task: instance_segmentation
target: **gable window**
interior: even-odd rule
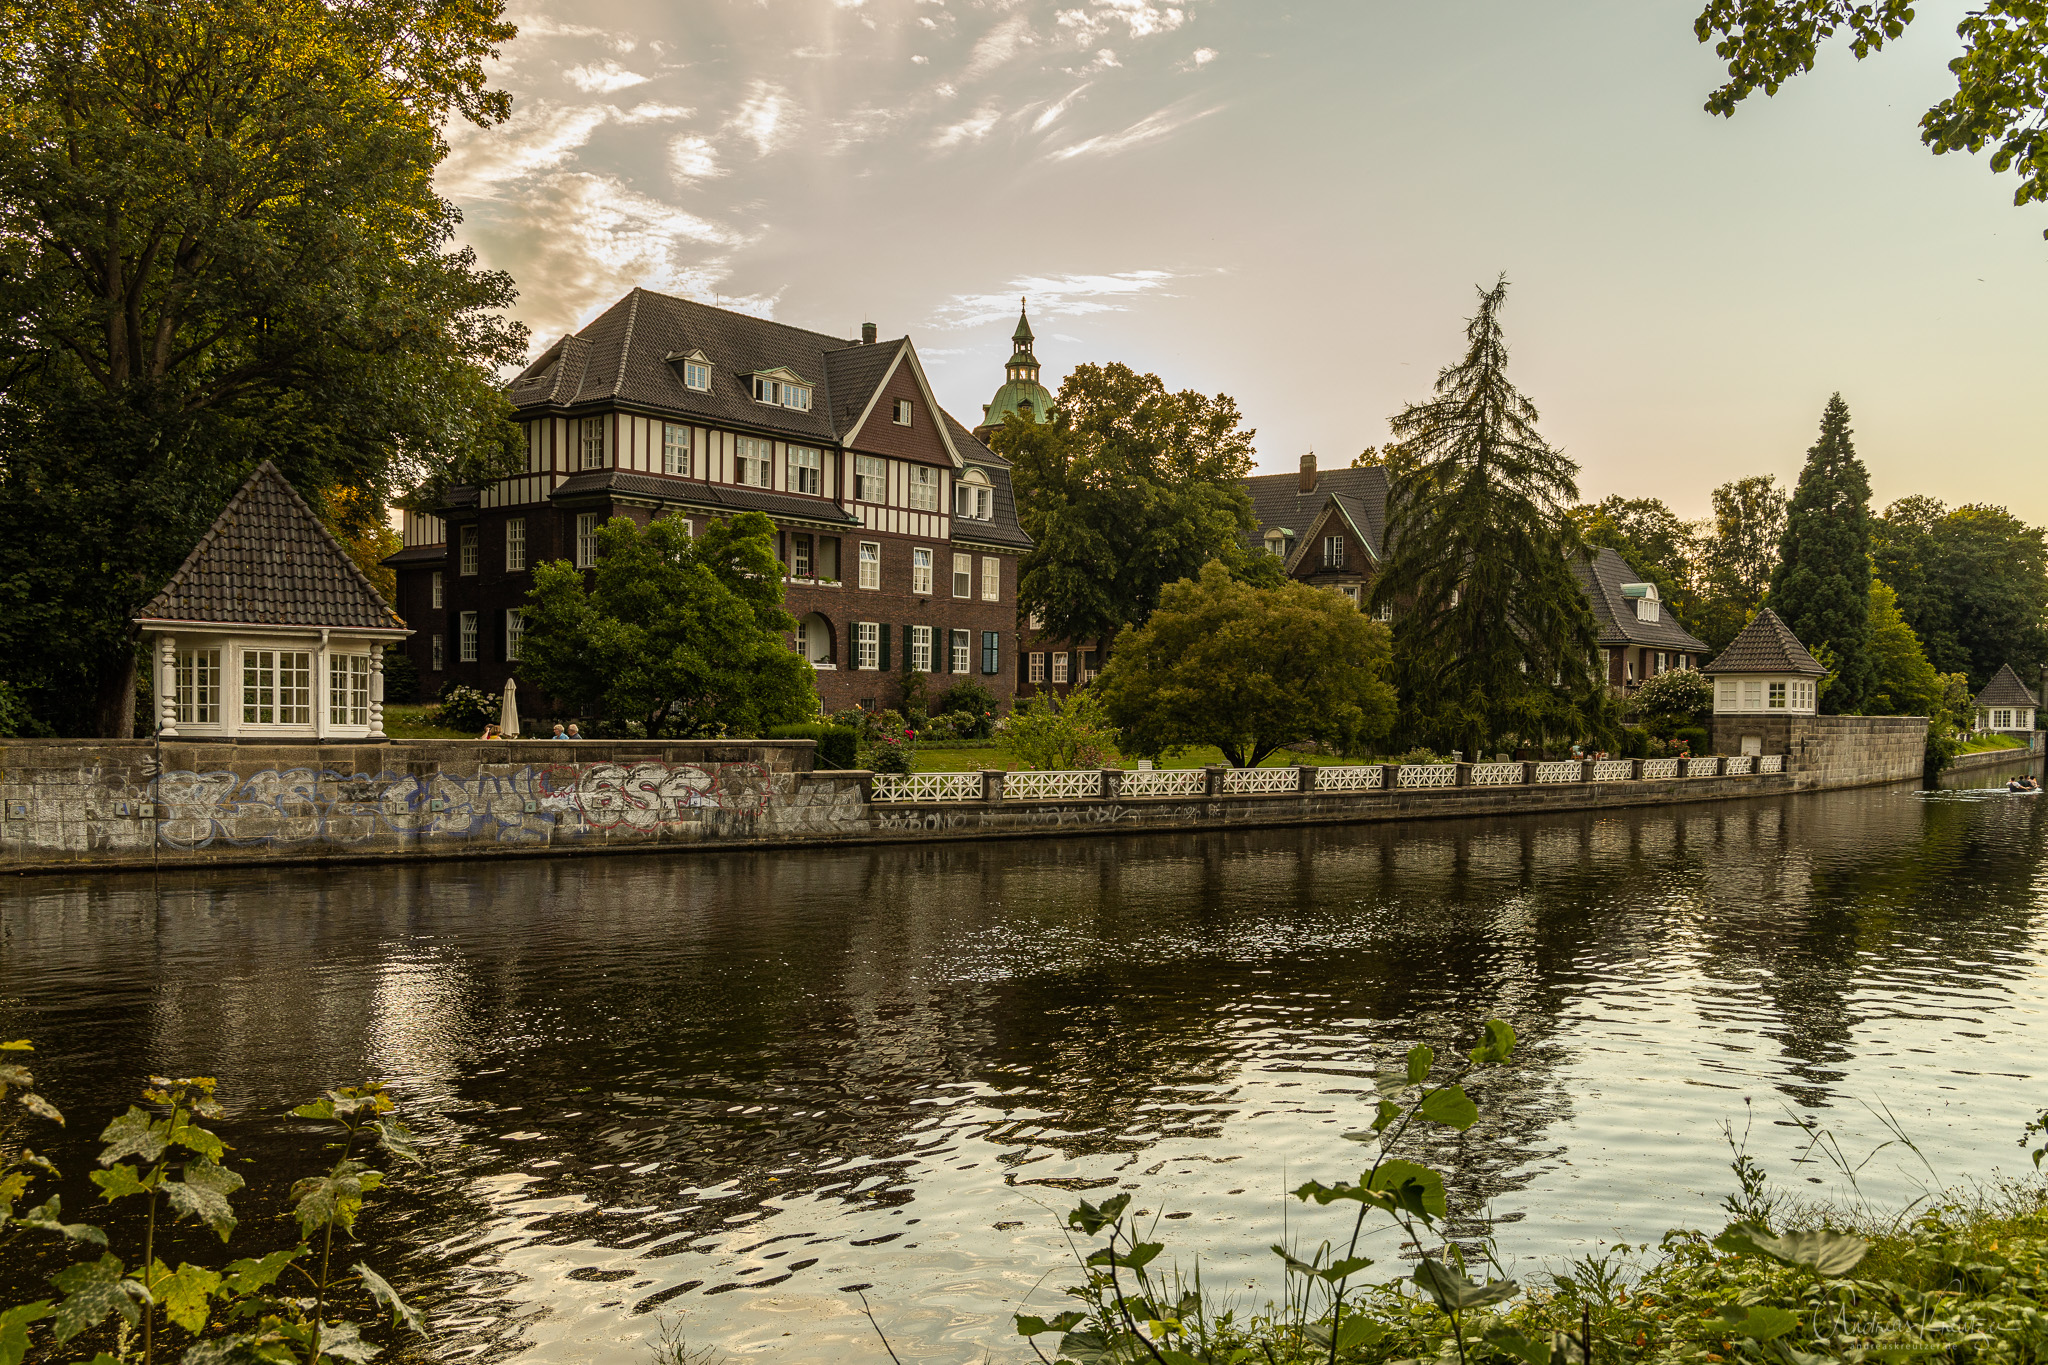
[[[970,670],[970,633],[967,629],[950,631],[950,671],[955,674],[964,674]]]
[[[1265,549],[1268,554],[1275,557],[1285,557],[1285,536],[1280,530],[1274,530],[1266,533],[1264,540]]]
[[[600,513],[578,513],[576,521],[575,567],[580,568],[594,567],[597,554],[596,533],[600,523]]]
[[[710,388],[710,367],[707,361],[687,360],[684,365],[684,382],[689,389],[707,392]]]
[[[430,582],[430,604],[432,609],[439,610],[444,609],[444,581],[442,571],[437,570],[432,572]]]
[[[809,410],[812,405],[812,388],[807,385],[784,382],[782,386],[782,402],[785,407],[800,410]]]
[[[1000,600],[1001,567],[1000,560],[994,557],[984,557],[981,562],[982,572],[981,576],[982,600],[994,602]]]
[[[993,492],[984,473],[977,469],[969,469],[955,481],[955,515],[965,519],[992,520]]]
[[[756,375],[753,379],[754,398],[757,402],[773,404],[779,404],[781,400],[781,386],[779,381]]]
[[[1029,655],[1028,674],[1028,681],[1033,684],[1041,684],[1045,681],[1046,673],[1045,663],[1046,657],[1043,652],[1034,652]]]
[[[1066,684],[1069,680],[1069,654],[1065,652],[1055,652],[1052,656],[1052,683],[1057,684]]]
[[[459,613],[458,621],[458,660],[464,662],[475,662],[477,658],[478,632],[478,613],[473,611]]]
[[[581,467],[585,469],[599,469],[605,466],[605,442],[604,419],[600,417],[586,417],[581,422]]]
[[[855,625],[856,653],[856,668],[870,670],[878,668],[880,628],[877,623],[861,622]]]
[[[863,589],[880,589],[880,544],[875,542],[860,542],[858,549],[859,564],[858,573],[858,586]]]
[[[933,571],[933,551],[926,547],[914,547],[913,552],[912,581],[912,591],[914,595],[928,596],[932,593]]]
[[[330,656],[329,700],[330,724],[346,726],[367,726],[369,722],[370,660],[368,655],[336,654]]]
[[[869,456],[855,456],[855,500],[880,504],[886,500],[886,462],[880,458]]]
[[[765,488],[771,486],[772,443],[765,440],[743,436],[736,438],[735,483]]]
[[[754,397],[757,402],[782,406],[799,410],[809,410],[812,405],[812,389],[809,385],[793,381],[779,380],[757,375],[753,379]]]
[[[957,598],[970,598],[973,594],[973,555],[955,553],[953,557],[953,596]]]
[[[2004,730],[2012,728],[2012,711],[2003,709],[1999,709],[1992,712],[1992,723],[1991,728],[1997,730]]]
[[[821,455],[819,450],[791,445],[787,449],[787,486],[790,491],[815,495],[821,491]]]
[[[933,628],[926,626],[912,626],[910,630],[910,666],[913,671],[931,673],[933,644]]]
[[[939,471],[927,466],[912,466],[909,470],[908,505],[913,511],[937,512],[939,504]]]
[[[1324,567],[1331,569],[1343,569],[1346,565],[1345,541],[1342,535],[1325,537],[1323,544]]]
[[[663,470],[665,474],[687,476],[693,475],[692,458],[691,431],[687,425],[676,423],[663,423]]]
[[[893,402],[893,420],[895,424],[907,426],[912,425],[912,405],[909,399],[898,398]]]
[[[440,672],[445,668],[445,661],[444,634],[436,633],[431,636],[430,647],[431,671]]]
[[[478,571],[478,529],[475,524],[460,526],[458,533],[458,572],[463,575],[476,575]]]
[[[526,525],[524,517],[514,517],[508,519],[505,525],[505,568],[507,572],[523,571],[526,567]]]
[[[181,724],[215,724],[220,720],[221,656],[219,649],[179,652],[176,656],[176,716]]]
[[[305,651],[243,650],[242,655],[243,687],[243,723],[300,725],[311,724],[311,652]]]

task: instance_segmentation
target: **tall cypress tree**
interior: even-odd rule
[[[1401,451],[1392,471],[1387,515],[1388,563],[1374,587],[1374,604],[1393,608],[1395,668],[1403,729],[1409,739],[1469,751],[1494,747],[1509,736],[1531,741],[1558,735],[1585,736],[1606,721],[1605,680],[1593,671],[1598,633],[1569,561],[1579,542],[1566,511],[1577,500],[1576,465],[1539,435],[1537,409],[1505,376],[1508,353],[1497,317],[1507,288],[1505,278],[1481,294],[1480,310],[1468,323],[1466,357],[1440,373],[1432,399],[1411,405],[1390,420]]]
[[[1823,414],[1819,441],[1812,447],[1788,507],[1779,563],[1773,574],[1767,602],[1810,650],[1826,646],[1837,674],[1821,698],[1822,709],[1835,714],[1860,714],[1869,696],[1871,684],[1869,645],[1870,546],[1869,477],[1854,451],[1849,411],[1839,392],[1831,398]]]

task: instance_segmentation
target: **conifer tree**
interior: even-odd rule
[[[1854,452],[1849,410],[1838,392],[1831,398],[1823,414],[1819,441],[1812,447],[1788,508],[1778,565],[1771,578],[1768,604],[1810,650],[1825,646],[1834,663],[1837,675],[1821,696],[1822,708],[1836,714],[1860,714],[1870,692],[1869,616],[1871,544],[1868,473]]]
[[[1407,407],[1390,421],[1402,458],[1393,466],[1388,507],[1389,562],[1375,586],[1374,605],[1393,609],[1394,655],[1403,729],[1410,740],[1472,752],[1510,737],[1584,736],[1603,730],[1610,714],[1603,681],[1594,670],[1598,633],[1569,561],[1579,546],[1567,512],[1576,499],[1576,465],[1539,435],[1537,410],[1506,378],[1507,351],[1497,317],[1508,287],[1504,278],[1482,293],[1479,311],[1468,323],[1468,351],[1461,362],[1440,372],[1433,399]]]

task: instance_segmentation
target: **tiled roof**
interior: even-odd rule
[[[977,521],[952,518],[952,540],[1009,548],[1028,549],[1035,543],[1021,528],[1017,513],[1010,463],[947,413],[945,420],[954,444],[969,467],[979,468],[989,480],[993,491],[991,521]]]
[[[1336,499],[1368,541],[1368,549],[1376,556],[1384,556],[1387,482],[1384,467],[1333,469],[1319,472],[1314,492],[1300,492],[1298,473],[1256,475],[1247,479],[1256,527],[1250,540],[1257,547],[1268,529],[1280,527],[1293,531],[1297,538],[1304,536],[1331,500]]]
[[[1707,673],[1803,674],[1818,677],[1828,672],[1806,649],[1773,610],[1765,607],[1720,655],[1701,670]]]
[[[2038,707],[2038,701],[2009,663],[2003,665],[1974,701],[1977,707]]]
[[[1575,557],[1571,566],[1584,591],[1600,631],[1599,642],[1604,647],[1640,646],[1704,653],[1707,644],[1683,629],[1671,615],[1670,603],[1663,603],[1658,622],[1638,620],[1634,600],[1623,596],[1622,585],[1645,582],[1613,548],[1600,547],[1590,561]]]
[[[823,359],[830,399],[830,415],[836,432],[843,436],[851,431],[865,409],[871,396],[884,379],[896,358],[908,341],[908,337],[892,342],[845,347],[825,354]]]
[[[758,511],[780,518],[852,526],[861,525],[860,520],[832,501],[739,486],[717,485],[674,477],[612,470],[577,474],[565,480],[551,495],[555,500],[566,501],[582,496],[618,495],[647,497],[679,505],[735,512]]]
[[[143,610],[137,619],[222,624],[309,626],[402,631],[406,629],[314,513],[272,463],[266,460],[251,475],[166,585]]]

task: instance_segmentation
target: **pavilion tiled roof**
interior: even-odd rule
[[[2009,663],[2003,665],[1974,701],[1977,707],[2038,707],[2038,701]]]
[[[1799,674],[1824,677],[1828,670],[1810,654],[1773,610],[1764,607],[1726,649],[1701,671],[1711,674]]]
[[[310,507],[270,461],[260,464],[163,588],[140,613],[139,620],[263,626],[325,627],[393,631],[407,630]]]

